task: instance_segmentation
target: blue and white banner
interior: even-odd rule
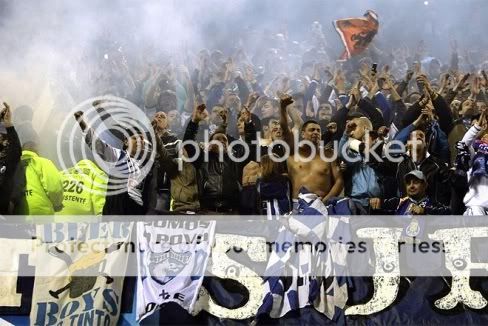
[[[168,302],[176,302],[188,312],[192,312],[201,286],[214,237],[215,227],[215,221],[204,222],[200,221],[171,221],[167,220],[149,223],[138,222],[137,227],[137,234],[139,249],[138,258],[137,297],[137,315],[139,321],[158,310],[161,305]]]
[[[338,238],[338,232],[348,231],[348,219],[343,217],[329,216],[327,208],[318,197],[301,188],[296,215],[290,216],[287,221],[287,227],[281,227],[276,243],[278,244],[271,254],[265,274],[266,278],[266,294],[258,314],[268,314],[273,318],[280,318],[289,312],[309,306],[313,306],[330,319],[340,318],[335,314],[341,311],[344,307],[348,298],[346,278],[336,275],[345,275],[347,248]],[[282,246],[286,243],[297,243],[302,244],[298,251],[296,246]],[[346,239],[348,233],[341,233]]]
[[[127,249],[133,223],[56,223],[38,226],[38,241],[30,261],[36,267],[30,321],[31,325],[116,325],[119,318],[124,276],[128,259]],[[70,230],[70,236],[65,231]]]

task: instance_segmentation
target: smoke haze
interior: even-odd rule
[[[0,5],[0,100],[9,102],[13,108],[26,104],[34,109],[37,129],[45,128],[52,114],[66,112],[80,101],[109,90],[94,87],[94,83],[103,69],[110,65],[113,56],[122,56],[133,78],[137,78],[139,68],[149,62],[184,64],[190,69],[195,65],[196,55],[201,48],[222,50],[225,55],[233,54],[237,48],[243,48],[252,60],[254,54],[267,47],[276,47],[274,35],[281,33],[290,41],[297,41],[298,56],[307,50],[307,42],[310,38],[312,21],[321,22],[331,59],[337,59],[343,48],[331,22],[335,19],[360,16],[368,9],[374,9],[379,15],[380,29],[375,41],[376,46],[386,52],[401,46],[414,48],[419,40],[424,40],[429,54],[445,61],[449,58],[449,42],[454,39],[458,40],[461,51],[468,50],[475,54],[476,61],[485,61],[488,41],[484,36],[487,26],[488,2],[479,0],[382,1],[378,0],[354,1],[325,0],[293,1],[224,0],[188,1],[121,1],[63,1],[59,0],[37,1],[13,1],[1,0]]]

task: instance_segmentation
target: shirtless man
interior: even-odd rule
[[[312,159],[308,159],[312,151],[310,144],[304,144],[297,148],[295,153],[295,141],[293,133],[288,127],[287,112],[287,107],[293,103],[293,99],[288,95],[282,95],[280,99],[280,123],[283,133],[283,140],[287,143],[290,148],[290,155],[287,159],[288,172],[292,185],[293,192],[292,193],[294,199],[298,198],[299,191],[302,186],[321,197],[324,203],[330,198],[339,195],[343,188],[343,179],[338,165],[336,161],[330,162],[326,162],[320,158],[320,151],[325,149],[319,147],[321,138],[321,129],[319,125],[316,121],[307,121],[301,128],[301,136],[303,140],[310,141],[315,147],[315,155]],[[324,152],[324,157],[330,157],[332,152]]]

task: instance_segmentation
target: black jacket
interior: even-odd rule
[[[197,178],[199,193],[200,204],[203,209],[233,209],[237,210],[239,206],[239,197],[241,186],[239,180],[240,171],[241,167],[239,163],[232,161],[228,155],[224,153],[222,162],[219,159],[219,154],[210,152],[208,154],[208,161],[205,160],[205,155],[204,151],[200,151],[200,155],[193,163],[197,171]],[[198,129],[198,124],[190,121],[185,132],[184,141],[191,140],[195,140]],[[196,151],[194,147],[187,144],[185,147],[189,157],[194,157]]]
[[[22,151],[19,138],[14,127],[8,127],[6,137],[8,141],[8,146],[0,149],[0,214],[8,214],[8,210],[10,198],[13,189],[14,173],[20,161]]]
[[[404,154],[404,160],[398,164],[396,177],[398,184],[401,198],[402,197],[406,196],[406,188],[404,178],[406,174],[413,170],[421,170],[427,179],[428,186],[427,187],[427,194],[434,202],[438,202],[444,205],[450,205],[451,181],[450,179],[454,172],[448,168],[446,164],[442,162],[433,156],[426,157],[419,165],[414,163],[410,156]]]

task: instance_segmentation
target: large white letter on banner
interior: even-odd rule
[[[380,311],[386,308],[393,303],[396,298],[399,289],[400,275],[398,245],[398,241],[401,235],[402,228],[364,228],[357,231],[358,237],[373,239],[374,250],[376,263],[373,277],[374,289],[374,294],[370,301],[364,304],[352,306],[345,310],[345,315],[369,315]]]
[[[432,239],[439,240],[444,242],[445,256],[445,265],[452,275],[452,284],[450,292],[445,296],[435,301],[435,306],[440,309],[447,310],[453,309],[458,303],[462,303],[473,309],[483,309],[488,303],[479,291],[472,290],[469,284],[470,269],[483,269],[488,270],[488,263],[473,263],[471,259],[471,239],[479,237],[488,237],[488,228],[484,227],[477,227],[475,228],[466,228],[444,229],[438,230],[428,236]]]
[[[214,302],[205,288],[201,286],[195,314],[196,314],[202,309],[219,318],[246,319],[255,316],[262,302],[265,290],[262,278],[251,269],[229,258],[226,253],[234,248],[240,248],[247,253],[251,260],[258,262],[267,261],[265,238],[259,237],[250,237],[237,235],[223,234],[215,234],[215,246],[212,250],[212,263],[209,264],[210,272],[218,277],[223,278],[232,279],[239,282],[246,287],[249,293],[249,301],[243,306],[236,309],[230,309],[220,306]]]

